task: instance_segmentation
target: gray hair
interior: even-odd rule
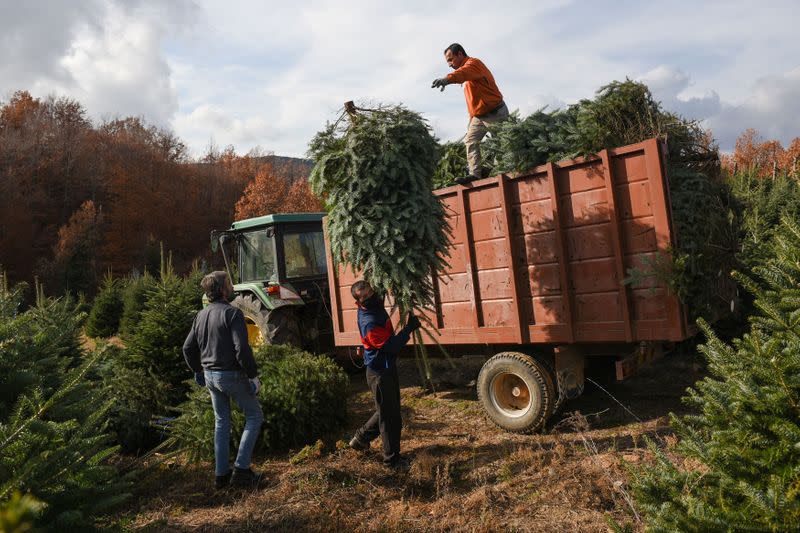
[[[209,299],[209,300],[214,301],[221,299],[223,297],[224,289],[229,278],[227,272],[223,271],[215,271],[203,277],[200,284],[201,288]]]

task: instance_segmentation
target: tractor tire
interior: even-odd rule
[[[271,310],[267,309],[259,299],[251,294],[240,294],[230,304],[243,312],[247,328],[249,344],[254,348],[264,344],[287,344],[298,347],[302,347],[302,336],[297,315],[292,307],[282,307]]]
[[[519,352],[501,352],[489,359],[481,368],[477,382],[477,392],[479,400],[490,420],[504,430],[517,433],[532,433],[542,428],[555,410],[558,394],[553,375],[547,364],[537,360],[530,356]]]

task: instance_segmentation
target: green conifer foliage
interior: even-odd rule
[[[787,218],[778,229],[771,246],[771,258],[765,265],[755,268],[759,283],[740,275],[739,279],[754,295],[759,314],[753,317],[751,331],[729,345],[717,338],[706,323],[701,324],[709,340],[701,349],[708,362],[711,376],[696,384],[685,401],[697,409],[698,414],[672,419],[675,432],[681,439],[675,451],[688,459],[678,464],[652,446],[657,455],[656,464],[639,472],[634,491],[652,531],[800,531],[800,224]]]
[[[432,273],[443,269],[448,251],[449,236],[444,207],[432,193],[432,181],[437,154],[436,143],[427,124],[419,114],[398,106],[357,114],[350,123],[341,120],[317,134],[310,144],[309,154],[316,162],[310,177],[314,192],[325,198],[328,210],[328,230],[334,262],[352,265],[377,290],[391,293],[402,314],[433,305]]]
[[[733,195],[740,203],[739,242],[741,247],[737,257],[747,273],[755,267],[763,264],[770,258],[771,239],[782,217],[788,217],[794,220],[800,220],[800,181],[786,174],[778,174],[774,179],[763,179],[751,170],[745,170],[728,177],[727,181],[731,186]]]
[[[0,531],[7,533],[28,533],[35,530],[35,521],[45,506],[42,502],[38,500],[29,494],[23,495],[16,491],[10,499],[4,502],[0,503]]]
[[[437,165],[434,171],[433,180],[433,188],[436,189],[446,187],[455,184],[455,178],[466,176],[469,173],[464,144],[459,142],[447,142],[438,146]]]
[[[260,451],[285,449],[310,443],[332,431],[340,429],[345,421],[349,381],[343,370],[329,358],[316,356],[287,345],[263,345],[254,354],[258,367],[262,388],[258,396],[266,419],[262,427],[263,435],[257,445]],[[208,390],[193,385],[195,389],[185,403],[177,410],[182,414],[170,426],[172,446],[186,453],[193,460],[208,460],[213,458],[214,415]],[[232,409],[232,422],[231,447],[235,450],[244,425],[244,418],[240,410]]]
[[[515,111],[507,121],[494,125],[482,143],[482,163],[490,175],[525,171],[548,162],[593,155],[597,152],[658,137],[667,143],[666,158],[672,217],[678,245],[672,251],[670,268],[646,268],[629,273],[628,284],[650,277],[660,277],[688,307],[693,317],[718,318],[726,312],[735,296],[735,285],[728,274],[736,267],[737,233],[735,210],[728,187],[719,177],[719,154],[709,135],[696,123],[664,110],[645,84],[627,80],[613,82],[599,89],[594,98],[583,100],[565,109],[548,112],[542,109],[522,119]],[[458,174],[447,174],[454,156],[447,149],[438,165],[436,184],[451,184]]]
[[[36,511],[35,525],[58,531],[77,530],[91,526],[95,516],[107,511],[128,497],[130,482],[107,463],[107,458],[115,452],[105,428],[109,402],[107,391],[92,381],[91,372],[107,355],[103,350],[87,355],[80,348],[79,337],[83,316],[75,313],[75,304],[70,299],[48,300],[39,292],[36,306],[23,312],[19,311],[21,290],[9,290],[4,280],[0,280],[0,391],[0,506],[4,507],[3,520],[18,516],[20,525]],[[13,497],[17,492],[30,495],[45,504],[44,508],[34,509],[29,505],[24,517],[22,501]]]
[[[446,259],[449,255],[450,228],[443,205],[432,192],[435,167],[439,150],[428,125],[420,115],[401,106],[393,106],[351,114],[349,122],[339,120],[317,134],[310,144],[309,154],[316,162],[310,176],[312,190],[325,199],[328,212],[327,227],[334,263],[348,265],[362,276],[377,292],[390,295],[399,312],[401,321],[405,321],[410,313],[414,313],[431,326],[423,312],[434,305],[433,279],[447,264]],[[432,387],[430,366],[420,330],[416,330],[413,334],[417,366]],[[422,327],[431,336],[430,329]]]
[[[492,127],[490,134],[482,144],[482,155],[490,175],[517,171],[525,171],[548,162],[576,157],[579,153],[579,149],[572,137],[579,108],[574,106],[567,109],[547,112],[543,108],[524,118],[520,118],[517,112],[512,113],[509,119]]]
[[[122,292],[119,280],[115,280],[109,271],[105,277],[100,290],[97,295],[93,304],[86,323],[86,334],[91,337],[109,337],[116,334],[118,329],[123,309]]]
[[[160,279],[152,282],[151,288],[147,290],[145,306],[124,350],[117,353],[112,362],[106,369],[106,382],[112,390],[116,400],[113,410],[113,427],[125,451],[143,451],[156,444],[161,436],[152,424],[156,418],[171,416],[174,408],[185,400],[189,387],[185,381],[189,373],[182,355],[182,346],[196,313],[201,307],[200,273],[196,271],[185,278],[176,275],[169,261],[162,266]]]
[[[123,305],[122,315],[120,320],[119,333],[124,338],[129,338],[133,333],[141,318],[141,315],[144,309],[147,297],[147,292],[151,289],[154,284],[154,278],[146,271],[143,275],[139,275],[129,278],[126,283],[122,293]]]

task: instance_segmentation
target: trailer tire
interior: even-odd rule
[[[502,429],[517,433],[532,433],[542,428],[555,409],[557,394],[553,377],[547,365],[526,354],[515,352],[502,352],[495,355],[483,364],[478,377],[477,386],[478,398],[490,420]]]
[[[298,318],[292,306],[282,307],[271,310],[267,309],[259,299],[250,293],[239,294],[230,304],[241,310],[244,315],[248,333],[248,337],[251,347],[256,347],[262,344],[288,344],[293,346],[302,347],[302,337]]]

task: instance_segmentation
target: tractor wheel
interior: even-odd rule
[[[243,294],[237,296],[230,304],[241,310],[244,314],[250,346],[255,348],[265,343],[270,344],[287,344],[302,348],[302,337],[297,317],[292,307],[283,307],[271,310],[267,309],[259,299],[251,294]]]
[[[531,433],[542,428],[555,409],[557,400],[557,393],[554,379],[548,366],[528,355],[517,352],[501,352],[489,359],[482,367],[478,377],[477,386],[478,398],[488,416],[496,425],[508,431],[519,433]]]

